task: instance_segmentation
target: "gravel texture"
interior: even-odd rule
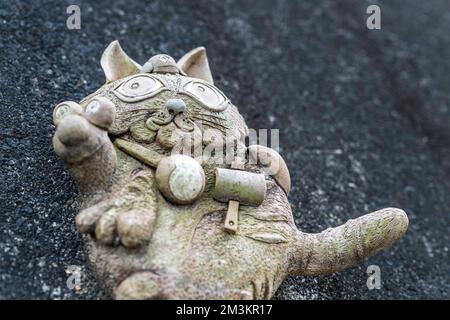
[[[77,203],[77,190],[67,171],[52,150],[51,139],[54,130],[51,119],[53,105],[64,100],[79,100],[99,87],[104,80],[99,61],[102,51],[112,40],[119,39],[126,52],[141,64],[156,53],[168,53],[177,58],[195,46],[206,45],[216,84],[237,104],[251,128],[280,128],[281,151],[291,171],[293,186],[290,198],[298,226],[305,231],[316,232],[377,209],[390,206],[403,208],[410,217],[410,230],[400,242],[349,271],[322,277],[296,277],[287,279],[276,294],[276,299],[450,299],[449,241],[450,209],[450,41],[450,3],[446,0],[334,1],[123,1],[2,1],[0,8],[0,299],[108,299],[86,264],[82,241],[74,226]],[[371,31],[366,28],[366,7],[378,3],[382,12],[382,29]],[[66,25],[66,7],[74,2],[81,6],[81,30],[67,30]],[[381,268],[381,290],[368,290],[366,268],[374,264]],[[72,265],[80,266],[82,275],[80,289],[67,288],[67,268]]]

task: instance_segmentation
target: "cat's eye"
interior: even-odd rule
[[[121,84],[114,90],[114,94],[123,101],[128,102],[134,102],[142,100],[153,96],[165,89],[164,85],[157,79],[148,75],[141,74],[133,77],[129,79],[125,82]]]
[[[221,111],[225,110],[228,105],[228,100],[219,90],[208,84],[200,81],[196,80],[189,82],[184,86],[183,91],[203,104],[207,108],[213,111]]]

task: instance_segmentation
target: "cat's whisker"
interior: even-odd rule
[[[117,115],[121,117],[128,117],[128,118],[141,116],[144,117],[149,117],[153,115],[159,111],[159,110],[139,109],[136,109],[132,110],[124,110],[117,112]]]
[[[222,124],[214,121],[212,120],[207,119],[195,116],[192,116],[190,117],[194,120],[202,121],[200,122],[205,122],[205,124],[210,124],[210,126],[216,127],[216,126],[220,127],[224,129],[229,129],[229,127]]]
[[[204,126],[209,127],[214,130],[217,130],[223,133],[226,133],[227,129],[225,128],[219,128],[216,126],[210,123],[202,122],[201,121],[201,126]]]
[[[146,118],[150,116],[147,114],[143,114],[139,115],[133,114],[135,115],[129,115],[123,116],[125,115],[120,115],[120,121],[126,121],[133,118]]]
[[[206,119],[194,119],[193,118],[194,122],[198,122],[209,125],[209,126],[216,127],[219,129],[221,129],[225,130],[229,129],[228,127],[221,125],[219,125],[213,122],[205,120]]]
[[[202,116],[208,117],[209,118],[213,118],[221,120],[226,121],[226,119],[220,116],[210,114],[206,114],[198,112],[195,114]]]
[[[199,121],[202,126],[207,126],[211,128],[219,131],[225,134],[228,129],[229,128],[222,127],[218,127],[217,124],[205,121],[206,120],[199,120]],[[196,121],[193,123],[197,123]]]
[[[161,109],[157,108],[159,109],[153,108],[155,109],[143,108],[132,108],[134,109],[129,109],[118,111],[118,113],[124,113],[137,112],[141,112],[146,111],[144,112],[154,113],[159,111]]]

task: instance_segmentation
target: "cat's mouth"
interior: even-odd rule
[[[146,122],[148,128],[154,131],[158,131],[162,126],[166,126],[172,122],[180,129],[183,131],[190,132],[194,130],[194,123],[189,117],[186,113],[178,113],[178,114],[166,112],[166,113],[161,112],[154,115],[149,118]]]

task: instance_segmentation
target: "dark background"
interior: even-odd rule
[[[152,1],[12,1],[0,0],[0,298],[65,299],[109,298],[96,283],[86,263],[81,239],[74,226],[77,203],[77,190],[64,166],[52,151],[51,138],[54,130],[51,120],[53,105],[64,100],[79,100],[102,85],[105,79],[99,62],[102,51],[113,40],[118,39],[127,53],[141,64],[156,53],[168,53],[177,59],[195,46],[206,45],[216,85],[230,97],[252,128],[280,128],[281,153],[290,168],[293,186],[290,197],[297,224],[303,231],[316,232],[377,209],[390,206],[404,208],[410,219],[410,227],[406,236],[391,248],[344,272],[322,277],[298,277],[286,279],[275,297],[279,299],[448,299],[450,294],[449,240],[450,200],[450,3],[446,0],[335,1]],[[381,5],[382,30],[366,29],[366,7],[371,4]],[[81,30],[67,30],[66,6],[77,3],[81,8]],[[66,269],[71,265],[82,266],[81,290],[75,291],[66,287]],[[381,290],[367,290],[366,268],[372,264],[380,265],[382,284]]]

